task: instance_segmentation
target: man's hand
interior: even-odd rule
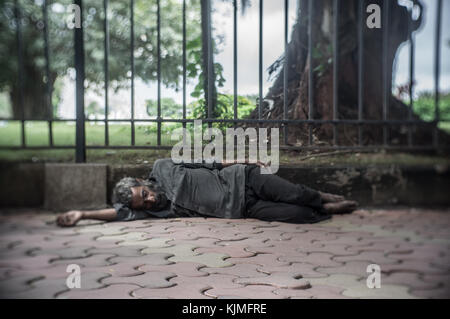
[[[75,226],[77,222],[83,218],[83,212],[78,210],[74,210],[58,215],[56,222],[58,225],[64,227]]]

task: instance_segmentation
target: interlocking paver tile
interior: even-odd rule
[[[87,249],[87,253],[91,255],[100,254],[107,254],[119,256],[124,257],[137,257],[142,255],[141,250],[147,247],[145,246],[130,246],[126,247],[120,247],[106,248],[102,248],[92,247]]]
[[[87,290],[77,289],[72,289],[66,292],[64,292],[58,295],[57,298],[64,299],[134,299],[132,292],[140,288],[139,286],[128,284],[119,284],[115,285],[111,285],[100,289]]]
[[[393,285],[381,285],[381,288],[374,288],[370,289],[364,284],[356,286],[345,289],[342,293],[343,295],[356,298],[362,298],[366,299],[371,298],[396,299],[414,299],[418,297],[416,297],[409,293],[409,288],[405,286]]]
[[[86,226],[78,229],[77,231],[80,233],[99,233],[103,235],[103,236],[114,235],[120,235],[126,233],[125,227],[120,226],[112,224],[105,223],[100,225],[94,226]]]
[[[125,262],[133,263],[137,267],[144,265],[162,265],[171,264],[168,260],[168,258],[172,256],[172,254],[164,253],[149,253],[151,254],[147,254],[137,257],[131,257],[133,258],[124,257],[118,256],[120,257],[115,257],[109,258],[109,263],[113,264],[119,263],[118,264]]]
[[[302,289],[306,289],[310,287],[309,281],[302,279],[300,273],[278,272],[272,272],[266,276],[262,276],[246,278],[239,278],[234,281],[237,283],[248,285],[268,285],[273,286],[279,288]]]
[[[244,287],[234,281],[239,278],[233,275],[221,274],[210,274],[207,276],[199,278],[193,277],[177,276],[170,279],[170,282],[182,287],[189,289],[190,285],[196,282],[200,282],[204,285],[211,287],[218,288],[225,288],[229,289],[238,288]]]
[[[142,250],[141,252],[142,254],[163,253],[170,254],[176,256],[191,256],[195,254],[194,249],[198,246],[191,244],[180,244],[176,245],[173,245],[165,247],[158,246],[148,247]]]
[[[359,261],[367,261],[370,265],[370,263],[377,264],[397,264],[399,263],[399,259],[390,258],[386,257],[384,253],[383,252],[375,251],[363,251],[365,250],[362,251],[356,255],[346,256],[336,256],[332,259],[338,262]]]
[[[169,258],[169,261],[174,262],[191,262],[203,264],[208,267],[226,267],[232,265],[226,258],[229,257],[228,255],[216,253],[203,253],[205,254],[191,255],[176,255]]]
[[[170,278],[176,277],[176,274],[168,272],[146,272],[143,274],[135,276],[121,277],[108,277],[101,280],[101,283],[106,285],[119,284],[132,284],[137,285],[141,287],[152,288],[165,288],[170,287],[175,285],[175,283],[168,282]]]
[[[325,277],[329,275],[322,273],[313,270],[318,266],[305,263],[293,263],[287,266],[270,267],[265,265],[256,267],[258,271],[266,274],[270,274],[274,272],[300,273],[303,278],[310,278]]]
[[[357,255],[357,253],[346,250],[349,246],[345,244],[331,243],[314,242],[313,244],[302,246],[304,245],[300,245],[295,250],[300,252],[315,253],[322,252],[327,253],[331,253],[335,256],[352,256]]]
[[[313,252],[307,254],[301,253],[295,256],[284,256],[279,258],[280,262],[281,261],[292,263],[298,262],[301,263],[307,263],[323,267],[338,267],[343,265],[343,263],[334,261],[332,258],[334,255],[330,253],[319,253]]]
[[[38,275],[27,275],[16,277],[10,278],[0,281],[0,298],[11,298],[12,294],[26,291],[32,289],[32,287],[30,284],[31,281],[41,278],[42,276]]]
[[[87,267],[98,267],[110,265],[113,263],[107,260],[111,258],[116,256],[115,255],[109,254],[97,254],[95,255],[91,255],[87,257],[83,258],[69,259],[62,259],[58,258],[58,259],[52,261],[53,266],[54,265],[61,264],[65,265],[74,264],[81,265]]]
[[[198,277],[207,276],[208,273],[199,270],[205,267],[205,265],[199,263],[185,262],[171,263],[173,264],[159,266],[157,265],[146,265],[138,267],[138,269],[144,272],[161,271],[165,271],[174,273],[181,276],[194,277]],[[223,268],[218,268],[221,269]]]
[[[417,260],[408,260],[410,261],[405,261],[399,264],[388,264],[384,265],[381,269],[382,272],[390,273],[397,272],[415,272],[423,274],[436,274],[436,275],[449,273],[444,269],[439,268],[433,266],[429,261]]]
[[[359,278],[368,276],[367,268],[371,263],[364,261],[350,261],[337,267],[326,267],[320,266],[315,269],[317,272],[322,273],[333,275],[342,274],[355,276]],[[380,265],[382,272],[384,268],[383,265]]]
[[[0,260],[0,267],[14,268],[23,269],[36,269],[41,268],[50,267],[52,260],[60,259],[58,255],[40,255],[38,256],[23,256],[15,258]]]
[[[62,259],[69,259],[84,258],[90,255],[87,251],[90,247],[82,246],[78,246],[66,247],[62,246],[62,247],[50,249],[46,248],[42,249],[37,249],[30,252],[31,257],[32,256],[47,255],[57,255]]]
[[[243,288],[211,288],[205,291],[204,294],[213,298],[235,298],[258,299],[284,299],[284,297],[273,293],[274,287],[270,286],[258,285],[251,285]]]
[[[206,299],[211,299],[211,298],[203,294],[204,291],[211,288],[211,287],[202,283],[196,282],[189,285],[189,289],[183,286],[178,285],[167,288],[157,288],[153,289],[147,288],[141,288],[133,291],[132,295],[137,298],[150,299]]]
[[[450,299],[450,291],[449,286],[444,286],[446,287],[441,287],[434,289],[412,289],[410,292],[411,295],[421,298],[443,299]]]
[[[289,265],[290,263],[291,262],[280,260],[279,259],[280,255],[270,254],[258,254],[255,256],[243,258],[228,258],[226,261],[232,264],[236,264],[245,263],[261,265],[274,266],[278,266]]]
[[[168,242],[172,239],[170,238],[148,238],[150,239],[138,240],[125,240],[117,243],[118,246],[146,246],[143,248],[160,247],[168,247],[173,245]]]
[[[309,299],[313,298],[314,299],[318,298],[323,299],[347,299],[351,298],[341,294],[344,289],[336,287],[321,285],[315,285],[310,288],[306,289],[290,289],[282,288],[274,290],[273,293],[287,298],[296,299]]]
[[[121,242],[134,241],[138,241],[143,240],[146,238],[143,236],[148,234],[144,232],[137,232],[133,231],[131,232],[130,232],[118,235],[105,235],[97,238],[96,240],[100,241],[109,240],[113,241],[116,243]]]
[[[95,298],[104,298],[103,293],[115,296],[157,298],[189,297],[206,298],[397,298],[426,298],[447,297],[450,284],[450,213],[419,209],[385,210],[374,209],[358,211],[348,215],[335,215],[332,219],[317,224],[301,225],[262,221],[253,219],[231,220],[212,218],[153,219],[110,223],[83,221],[73,228],[56,228],[53,214],[26,210],[6,216],[0,215],[0,288],[10,281],[14,291],[8,295],[14,298],[65,298],[81,294]],[[85,277],[84,289],[67,291],[64,281],[67,275],[66,268],[69,263],[81,265],[81,278]],[[368,289],[365,281],[369,274],[365,271],[371,262],[381,266],[381,289]],[[306,289],[277,288],[271,285],[285,286],[300,278],[310,282],[311,287]]]
[[[124,277],[135,276],[143,274],[144,272],[138,269],[139,265],[131,261],[124,261],[111,265],[99,267],[86,267],[81,271],[94,272],[102,272],[107,273],[115,277]]]
[[[381,281],[382,285],[387,284],[397,285],[401,285],[409,287],[413,289],[424,289],[426,290],[438,288],[439,283],[434,282],[434,283],[423,280],[420,277],[417,273],[403,272],[396,272],[391,274],[381,276]]]
[[[256,254],[245,250],[245,246],[240,245],[236,244],[238,245],[231,245],[225,246],[215,245],[212,247],[200,247],[195,249],[194,252],[199,253],[218,253],[227,255],[231,257],[241,258],[254,256]]]
[[[221,274],[234,275],[240,277],[250,277],[259,276],[262,274],[261,273],[257,271],[258,265],[254,264],[245,264],[239,263],[228,267],[215,268],[209,267],[201,268],[200,271],[206,274]]]

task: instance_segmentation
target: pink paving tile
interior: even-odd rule
[[[241,245],[235,245],[223,246],[215,245],[212,247],[202,247],[194,249],[194,253],[216,253],[225,254],[231,257],[241,258],[250,257],[255,255],[255,253],[251,252],[245,250],[245,246]]]
[[[272,267],[266,266],[257,266],[257,270],[262,273],[269,274],[274,272],[278,272],[299,273],[304,278],[317,278],[329,276],[326,274],[320,273],[314,270],[317,266],[305,263],[292,263],[291,265],[285,266]]]
[[[406,272],[398,272],[387,275],[383,275],[381,283],[384,284],[392,284],[396,285],[407,286],[413,289],[426,290],[438,288],[439,283],[434,283],[423,280],[420,275],[416,273]]]
[[[52,265],[56,265],[61,264],[65,265],[74,264],[81,265],[87,267],[98,267],[107,266],[112,264],[114,264],[108,260],[116,256],[115,255],[109,254],[96,254],[85,258],[67,259],[59,259],[52,261]]]
[[[188,262],[178,262],[173,264],[165,265],[146,265],[138,267],[139,270],[145,272],[161,271],[166,272],[170,272],[175,274],[179,276],[196,277],[201,277],[209,275],[205,272],[203,272],[200,270],[206,266],[198,263]],[[219,268],[222,269],[224,268]]]
[[[296,299],[350,299],[350,297],[345,296],[341,294],[344,289],[330,286],[320,285],[315,285],[310,288],[306,289],[288,289],[282,288],[274,290],[273,293],[287,298]]]
[[[317,253],[313,252],[305,255],[302,252],[301,255],[293,256],[283,256],[278,259],[281,261],[291,263],[296,263],[294,262],[303,263],[308,263],[312,265],[320,266],[325,267],[338,267],[343,265],[343,263],[337,262],[331,258],[335,255],[328,253],[321,253],[323,252]]]
[[[226,298],[224,297],[233,298],[259,299],[285,299],[285,297],[278,295],[274,294],[273,291],[275,288],[271,286],[257,285],[246,286],[246,287],[230,289],[228,288],[211,288],[205,291],[204,294],[213,298]]]
[[[338,262],[359,261],[367,261],[367,263],[380,264],[384,264],[382,265],[389,264],[397,264],[399,263],[399,259],[390,258],[386,257],[384,253],[379,251],[362,251],[356,255],[346,256],[336,256],[332,259]]]
[[[167,260],[169,258],[174,255],[173,254],[161,253],[150,253],[152,254],[147,254],[137,257],[130,257],[132,258],[124,257],[113,257],[108,260],[113,264],[125,262],[132,263],[138,267],[138,266],[149,265],[166,265],[172,263]]]
[[[315,269],[317,272],[327,274],[347,274],[354,275],[360,278],[364,278],[368,277],[367,268],[370,264],[370,263],[363,261],[349,261],[342,265],[337,267],[328,267],[320,266]],[[385,266],[380,265],[382,273]]]
[[[159,288],[155,289],[145,288],[141,288],[133,291],[132,294],[135,298],[152,299],[212,299],[202,293],[206,290],[211,288],[213,288],[198,282],[191,284],[187,289],[186,287],[177,285],[172,287],[166,288]]]
[[[244,278],[239,278],[234,281],[237,283],[248,285],[269,285],[278,288],[301,289],[306,289],[311,287],[309,281],[302,279],[300,273],[278,272],[271,272],[269,275],[263,276]]]
[[[240,263],[229,267],[211,268],[207,267],[199,269],[201,273],[202,272],[206,274],[220,274],[233,275],[239,277],[250,277],[263,275],[261,273],[257,271],[258,265],[254,264],[246,264]]]
[[[108,277],[101,280],[101,283],[106,285],[121,284],[131,284],[139,286],[144,288],[165,288],[170,287],[175,285],[175,283],[168,282],[170,278],[176,277],[175,273],[165,272],[146,272],[143,274],[134,276],[124,277],[120,277],[116,276],[112,277]]]
[[[276,266],[280,266],[287,265],[291,262],[277,259],[281,256],[273,254],[259,254],[257,255],[252,257],[240,258],[229,258],[225,260],[228,262],[234,264],[255,264],[259,265]]]
[[[118,284],[116,285],[112,285],[99,289],[88,290],[76,289],[72,289],[69,291],[59,294],[56,298],[63,299],[134,299],[132,292],[141,288],[135,285],[125,284]]]

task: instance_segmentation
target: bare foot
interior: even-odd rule
[[[328,203],[324,204],[323,206],[326,212],[333,214],[348,213],[349,213],[356,209],[358,205],[357,201],[345,200],[340,202]]]
[[[319,190],[319,193],[323,202],[326,203],[330,203],[341,202],[345,200],[345,198],[344,196],[328,193],[320,192]]]
[[[63,227],[74,226],[82,217],[82,212],[80,211],[74,210],[59,215],[56,220],[56,221],[58,225]]]

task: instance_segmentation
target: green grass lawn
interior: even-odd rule
[[[27,146],[49,146],[49,127],[47,122],[41,122],[31,121],[25,123],[25,137]],[[55,146],[75,146],[75,122],[55,122],[52,124],[53,140]],[[0,146],[21,146],[21,123],[18,121],[0,123]],[[109,144],[115,146],[126,146],[131,145],[131,124],[117,124],[109,123]],[[135,144],[140,146],[153,145],[157,145],[157,126],[155,123],[141,124],[135,126]],[[105,144],[105,126],[97,123],[88,123],[85,125],[86,131],[86,144],[101,146]],[[177,127],[181,127],[181,124],[162,124],[161,137],[161,141],[163,145],[173,145],[177,141],[170,141],[170,134],[171,130]]]
[[[416,154],[356,153],[332,156],[318,157],[311,156],[304,158],[307,153],[303,152],[280,152],[280,163],[284,164],[307,165],[323,165],[351,163],[370,164],[378,164],[383,163],[388,164],[403,163],[423,165],[442,163],[449,163],[448,158],[440,158],[432,156],[424,156]],[[130,149],[87,149],[87,162],[118,163],[142,163],[146,161],[150,163],[159,158],[170,157],[170,150]],[[0,150],[0,161],[49,162],[73,162],[75,158],[75,153],[74,149],[36,149]],[[49,146],[49,131],[47,122],[26,122],[26,140],[27,146]],[[53,126],[54,146],[75,146],[75,122],[54,122]],[[21,121],[0,122],[0,146],[20,146],[21,140]],[[127,123],[117,124],[109,124],[109,144],[115,146],[131,146],[131,125]],[[140,123],[135,125],[135,133],[136,145],[142,146],[157,145],[157,125],[153,123]],[[96,123],[86,123],[86,139],[87,145],[104,145],[105,133],[104,125]],[[162,145],[173,145],[177,141],[171,141],[170,132],[177,127],[181,127],[180,123],[162,123],[161,141]],[[450,123],[443,123],[442,128],[450,129]]]

